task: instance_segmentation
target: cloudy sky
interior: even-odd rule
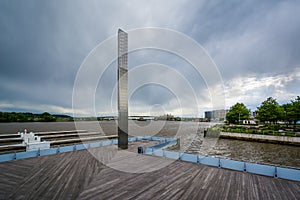
[[[56,0],[50,1],[28,0],[21,1],[13,0],[0,0],[0,111],[22,111],[73,114],[72,99],[74,84],[84,60],[95,47],[107,39],[116,35],[118,28],[128,31],[139,28],[156,27],[177,31],[189,37],[201,45],[216,65],[222,78],[225,97],[225,107],[228,108],[237,102],[242,102],[251,109],[255,109],[262,101],[271,96],[277,99],[279,103],[286,103],[300,94],[300,1],[262,1],[258,0],[244,1],[175,1],[150,1]],[[143,49],[129,53],[129,70],[137,69],[142,65],[149,71],[137,75],[154,83],[142,85],[131,93],[129,103],[129,115],[171,113],[176,115],[195,116],[203,116],[203,111],[212,109],[211,94],[204,78],[195,71],[192,66],[182,59],[167,52],[150,49]],[[115,91],[117,64],[113,61],[106,69],[95,90],[95,110],[92,112],[82,106],[76,111],[78,115],[116,115],[116,96]],[[187,91],[184,79],[193,89],[192,95]],[[158,79],[167,81],[167,85],[155,84]],[[129,78],[135,76],[133,71],[129,71]],[[132,86],[129,82],[129,91]]]

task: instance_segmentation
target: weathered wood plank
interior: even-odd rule
[[[0,163],[0,199],[83,199],[194,199],[296,199],[300,197],[300,183],[296,182],[261,176],[253,174],[217,168],[191,163],[180,161],[170,162],[170,160],[164,158],[140,155],[123,151],[116,153],[114,147],[108,153],[106,147],[101,147],[90,150],[95,156],[85,150],[72,152],[8,162]],[[108,166],[104,165],[95,158],[106,151],[109,162]],[[118,167],[118,165],[126,168],[131,167],[131,171],[136,173],[129,173],[116,170],[110,167]],[[158,166],[163,166],[162,168],[152,171],[150,170]],[[138,173],[143,171],[150,171],[146,173]]]

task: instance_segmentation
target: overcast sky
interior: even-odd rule
[[[203,46],[218,68],[223,81],[225,92],[225,107],[228,108],[237,102],[242,102],[249,108],[253,110],[264,100],[271,96],[277,99],[279,103],[286,103],[300,94],[300,1],[278,1],[274,0],[266,1],[257,0],[245,1],[186,1],[182,0],[158,1],[144,1],[58,0],[47,1],[33,0],[0,0],[0,111],[19,111],[59,113],[72,115],[72,94],[76,75],[85,58],[100,43],[117,33],[118,28],[128,31],[136,28],[153,27],[166,28],[180,32],[190,37]],[[176,115],[195,116],[203,117],[203,111],[212,109],[210,95],[203,78],[194,71],[193,67],[180,58],[165,52],[144,49],[129,54],[129,70],[133,69],[137,66],[149,63],[161,63],[170,69],[140,74],[148,80],[166,79],[171,84],[170,88],[155,84],[144,85],[136,90],[131,96],[129,102],[129,115],[171,113]],[[95,94],[96,103],[94,114],[82,108],[80,112],[84,115],[116,115],[116,105],[115,84],[117,76],[117,66],[115,61],[106,70],[100,81]],[[185,85],[180,82],[174,71],[181,75],[192,85],[197,97],[197,106],[187,93]],[[183,103],[179,104],[178,96]],[[171,88],[175,88],[176,94]]]

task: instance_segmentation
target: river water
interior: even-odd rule
[[[181,145],[179,150],[190,153],[193,153],[237,160],[278,165],[283,166],[288,166],[300,168],[300,148],[295,146],[244,141],[236,140],[213,138],[203,138],[203,129],[215,125],[211,123],[186,122],[158,121],[129,121],[129,132],[131,136],[148,135],[180,138]],[[16,133],[25,129],[32,132],[43,131],[53,131],[72,130],[76,129],[92,131],[99,131],[106,135],[117,134],[117,125],[115,121],[104,121],[102,122],[77,122],[76,124],[73,122],[50,122],[44,123],[40,122],[28,123],[0,123],[0,134]]]

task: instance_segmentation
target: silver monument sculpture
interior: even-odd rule
[[[128,34],[122,30],[120,28],[118,31],[118,147],[122,149],[127,149],[128,147]]]

